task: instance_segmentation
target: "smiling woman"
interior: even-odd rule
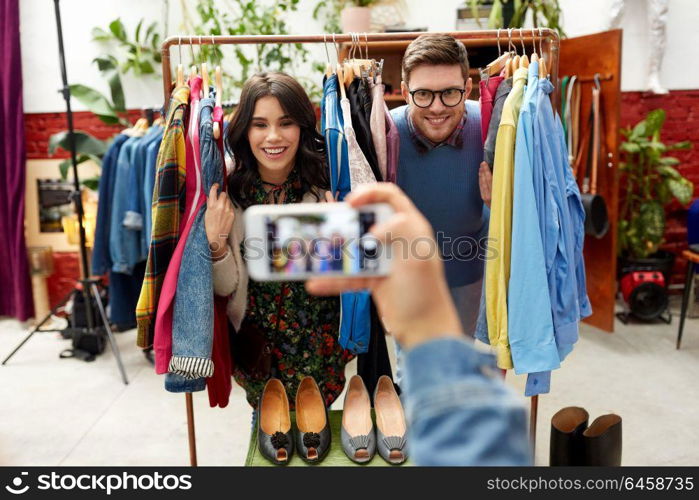
[[[228,297],[228,315],[235,333],[231,339],[235,364],[234,378],[245,389],[248,402],[256,408],[268,378],[278,378],[292,399],[302,378],[310,375],[316,380],[326,404],[330,405],[344,388],[344,366],[352,356],[338,345],[334,334],[339,328],[339,299],[309,296],[300,282],[257,282],[247,279],[242,210],[254,204],[281,204],[324,201],[324,192],[329,186],[324,150],[324,139],[317,133],[315,112],[305,92],[296,80],[283,73],[261,73],[250,78],[243,88],[238,109],[228,128],[225,146],[234,155],[235,168],[229,177],[228,192],[218,193],[215,185],[209,194],[205,223],[213,258],[214,293]]]

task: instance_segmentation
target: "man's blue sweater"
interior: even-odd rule
[[[419,153],[409,131],[407,105],[392,110],[391,114],[400,134],[400,151],[397,182],[428,220],[434,229],[440,250],[444,258],[446,278],[450,287],[458,287],[477,282],[483,276],[483,258],[485,253],[487,232],[487,215],[484,211],[484,205],[480,194],[478,172],[483,153],[480,124],[480,108],[475,101],[465,101],[467,119],[463,129],[463,145],[461,149],[444,144],[424,154]]]

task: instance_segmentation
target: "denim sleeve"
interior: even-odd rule
[[[133,147],[131,159],[131,164],[129,169],[128,188],[126,196],[126,210],[124,215],[123,224],[126,229],[134,231],[140,231],[143,227],[143,221],[141,204],[139,176],[143,169],[143,155],[146,138],[143,138],[137,145]]]
[[[452,465],[527,465],[531,463],[531,452],[529,447],[525,407],[511,389],[506,386],[498,374],[493,356],[476,351],[468,340],[445,338],[427,342],[406,352],[404,359],[405,378],[403,395],[409,427],[409,447],[412,459],[416,465],[427,466]]]
[[[130,274],[138,261],[139,247],[138,234],[124,228],[123,221],[127,208],[128,199],[129,169],[131,162],[131,152],[136,138],[130,138],[120,150],[116,167],[116,174],[113,189],[113,201],[111,214],[109,244],[112,263],[112,271]]]

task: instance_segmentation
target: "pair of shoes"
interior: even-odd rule
[[[361,376],[355,375],[350,380],[344,402],[341,432],[341,440],[344,452],[351,460],[357,463],[367,463],[373,458],[378,447],[379,455],[389,463],[396,465],[403,463],[407,459],[406,440],[406,423],[402,406],[392,381],[389,377],[385,376],[380,377],[374,393],[374,407],[376,415],[376,432],[371,417],[371,404],[368,392]]]
[[[588,426],[589,414],[584,408],[576,407],[566,407],[556,413],[551,420],[550,466],[620,466],[622,450],[622,418],[615,414],[603,415],[594,420],[592,424]]]
[[[303,460],[310,463],[317,463],[323,459],[330,447],[331,436],[326,406],[318,386],[313,377],[305,377],[299,386],[296,396],[296,410],[297,430],[294,437],[292,433],[288,398],[283,384],[279,379],[273,378],[266,383],[258,408],[258,447],[263,456],[277,465],[284,465],[289,462],[295,446]]]

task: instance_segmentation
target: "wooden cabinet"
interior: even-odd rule
[[[588,121],[594,73],[601,74],[601,97],[603,120],[603,151],[607,152],[606,163],[600,164],[598,172],[597,191],[606,201],[610,224],[609,230],[602,239],[586,236],[584,251],[585,256],[588,294],[592,304],[593,314],[586,322],[607,332],[613,332],[617,284],[617,232],[619,184],[618,158],[621,92],[620,87],[622,30],[613,30],[591,35],[561,40],[560,65],[559,76],[576,75],[582,82],[582,93],[580,119],[581,137],[589,126]]]

